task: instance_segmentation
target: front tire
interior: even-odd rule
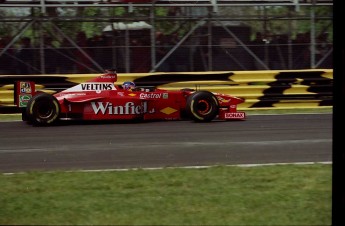
[[[186,110],[191,119],[197,122],[208,122],[214,119],[219,113],[219,106],[218,101],[215,95],[208,91],[197,91],[190,96],[188,97],[187,102]]]
[[[27,120],[33,124],[33,125],[40,126],[45,126],[50,125],[54,123],[58,120],[58,117],[60,112],[60,108],[58,100],[53,96],[49,94],[45,93],[40,93],[36,95],[28,102],[28,104],[26,110],[26,112]]]

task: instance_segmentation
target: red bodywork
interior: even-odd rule
[[[184,118],[186,110],[187,101],[188,97],[197,91],[189,89],[183,89],[176,91],[171,91],[155,88],[138,88],[133,91],[124,90],[121,86],[114,85],[117,80],[117,73],[108,73],[95,78],[84,83],[79,84],[60,92],[53,94],[59,103],[59,119],[106,120],[128,120],[132,119],[153,120],[180,120]],[[219,109],[216,119],[224,120],[245,119],[245,112],[237,112],[237,105],[245,101],[243,99],[225,94],[213,93],[217,100]]]

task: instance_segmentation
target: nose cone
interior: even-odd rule
[[[245,100],[245,99],[238,97],[232,97],[231,102],[233,104],[239,104],[244,102]]]

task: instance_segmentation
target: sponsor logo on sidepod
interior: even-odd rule
[[[140,99],[160,99],[162,95],[161,93],[140,93]]]
[[[143,102],[142,104],[138,105],[136,105],[132,102],[128,102],[124,105],[116,105],[116,106],[109,102],[104,103],[102,102],[91,102],[91,105],[93,110],[95,114],[101,114],[106,115],[104,114],[117,115],[140,114],[148,112],[147,109],[147,102]]]

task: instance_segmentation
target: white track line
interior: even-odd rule
[[[68,171],[71,172],[101,172],[122,171],[141,170],[153,170],[172,169],[199,169],[210,168],[219,166],[234,167],[253,167],[266,166],[285,165],[303,165],[322,164],[331,164],[333,163],[328,161],[326,162],[306,162],[286,163],[274,163],[254,164],[246,164],[226,165],[221,165],[201,166],[190,166],[170,167],[166,167],[146,168],[138,168],[120,169],[116,169],[90,170]]]
[[[224,165],[210,165],[212,166],[191,166],[171,167],[159,167],[149,168],[151,167],[145,168],[133,168],[113,169],[103,169],[87,170],[83,170],[65,171],[63,171],[67,173],[80,172],[87,172],[85,173],[94,172],[118,172],[125,171],[146,170],[152,170],[173,169],[202,169],[215,167]],[[302,165],[323,164],[332,164],[332,162],[330,161],[327,161],[323,162],[304,162],[284,163],[274,163],[254,164],[243,164],[229,165],[225,165],[224,166],[231,167],[257,167],[266,166],[287,165]],[[8,175],[23,174],[26,172],[20,172],[16,173],[1,173],[4,175]],[[43,172],[50,173],[54,173],[54,171],[41,171]]]

